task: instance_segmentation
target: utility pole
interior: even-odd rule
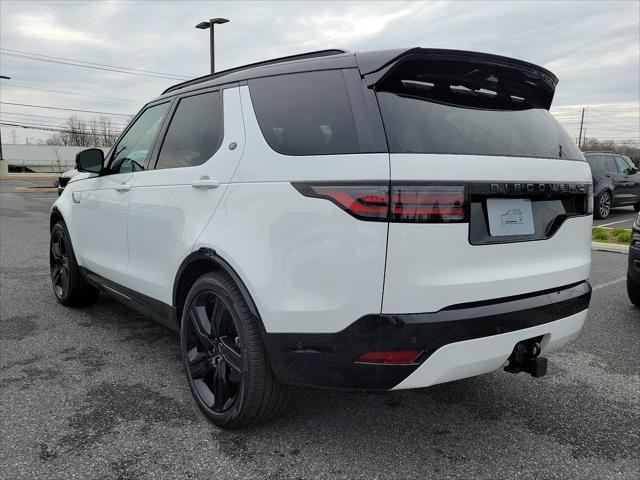
[[[229,22],[229,20],[224,18],[213,18],[208,21],[204,21],[196,25],[195,28],[202,29],[210,29],[210,69],[212,74],[215,73],[215,61],[214,38],[214,25],[219,24],[223,24]]]
[[[582,135],[584,118],[585,108],[583,108],[582,111],[580,126],[580,131],[578,139],[578,146],[580,149],[581,145]]]
[[[0,135],[0,177],[4,176],[9,173],[8,172],[8,166],[6,162],[3,157],[2,149],[2,145],[1,134]],[[9,80],[11,77],[0,75],[0,79]],[[0,129],[1,131],[1,126]]]

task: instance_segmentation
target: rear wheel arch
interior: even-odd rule
[[[214,249],[202,248],[188,255],[181,264],[176,275],[173,288],[173,305],[176,310],[178,324],[181,322],[182,314],[182,310],[190,289],[197,279],[207,273],[218,271],[223,271],[236,284],[248,306],[250,312],[256,319],[262,333],[265,333],[265,329],[254,301],[246,286],[240,277],[229,263],[217,254]]]

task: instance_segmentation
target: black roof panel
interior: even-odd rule
[[[253,78],[303,71],[321,70],[339,68],[356,67],[354,54],[338,49],[332,49],[293,55],[254,63],[210,74],[180,83],[170,87],[164,91],[161,95],[185,89],[198,84],[200,88],[245,80]]]
[[[317,70],[348,68],[359,68],[361,75],[366,78],[369,85],[376,83],[384,74],[388,67],[400,59],[411,56],[435,57],[445,59],[473,60],[490,63],[494,63],[525,71],[545,79],[553,89],[559,80],[553,73],[541,67],[524,61],[502,56],[469,51],[440,49],[412,48],[410,49],[398,49],[351,53],[339,49],[317,51],[269,60],[238,67],[193,79],[170,87],[163,92],[162,96],[179,92],[182,93],[207,87],[238,82],[260,77]]]

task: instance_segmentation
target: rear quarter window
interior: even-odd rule
[[[262,134],[270,147],[276,152],[287,155],[320,155],[354,153],[359,152],[359,141],[342,70],[328,70],[284,75],[254,79],[248,82],[253,106]]]

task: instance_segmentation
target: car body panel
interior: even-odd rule
[[[306,156],[302,157],[281,155],[271,150],[262,136],[252,105],[248,88],[240,87],[247,140],[243,158],[221,204],[192,249],[211,248],[231,265],[249,289],[267,331],[333,332],[343,329],[359,317],[368,313],[380,312],[383,285],[387,227],[386,223],[361,222],[328,202],[304,197],[291,185],[291,181],[361,179],[364,171],[369,179],[389,181],[388,154],[371,154],[349,155],[348,162],[343,155]]]
[[[168,304],[172,303],[173,285],[180,264],[192,252],[196,240],[215,211],[242,156],[245,146],[245,138],[238,87],[223,90],[224,120],[224,133],[220,147],[209,160],[199,166],[150,170],[138,173],[131,191],[128,219],[128,234],[129,258],[126,283],[127,287]],[[214,188],[195,188],[192,184],[203,178],[217,181],[219,186]],[[228,147],[234,142],[233,150]]]
[[[588,278],[590,265],[590,232],[592,224],[592,216],[567,218],[551,238],[540,240],[488,245],[474,245],[470,243],[469,223],[435,224],[413,223],[390,223],[383,308],[384,313],[432,312],[454,305],[496,297],[522,294],[570,284]],[[591,183],[590,169],[586,162],[576,161],[512,157],[457,155],[391,154],[392,181],[412,180],[463,182],[467,181],[518,182],[524,179],[532,183],[567,182]]]

